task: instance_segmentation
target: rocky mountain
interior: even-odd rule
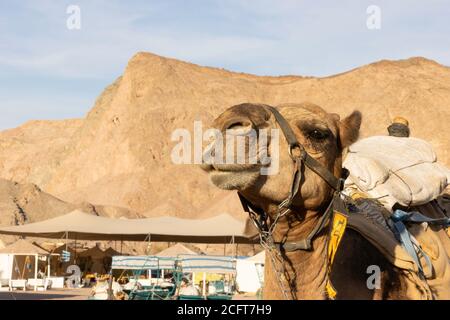
[[[414,58],[398,61],[381,61],[340,74],[322,78],[293,76],[263,77],[200,66],[147,53],[138,53],[129,62],[123,75],[105,89],[84,119],[57,121],[31,121],[17,128],[0,132],[0,177],[23,184],[33,183],[43,191],[69,203],[89,202],[99,205],[125,208],[152,216],[165,214],[183,217],[196,217],[219,214],[220,208],[210,206],[218,202],[238,214],[239,209],[232,201],[228,193],[215,189],[200,169],[192,165],[173,165],[170,155],[175,142],[171,142],[171,133],[178,128],[185,128],[192,132],[194,120],[202,120],[206,129],[209,122],[229,106],[245,102],[260,102],[276,105],[280,103],[310,101],[322,106],[327,110],[345,116],[356,108],[363,113],[362,135],[386,134],[386,128],[394,116],[403,116],[409,119],[412,135],[429,140],[436,150],[440,161],[450,167],[450,136],[448,130],[450,119],[450,68],[424,58]],[[55,202],[54,206],[64,206]]]
[[[49,219],[66,214],[74,210],[78,209],[90,214],[116,218],[142,218],[142,215],[130,209],[112,206],[94,205],[86,202],[74,204],[59,199],[43,191],[37,186],[31,183],[22,184],[0,178],[0,226],[26,224]],[[15,241],[19,237],[0,235],[0,248],[4,247],[5,243],[10,243]],[[131,248],[135,249],[140,247],[133,244],[126,244]],[[42,241],[42,239],[34,239],[37,241]]]
[[[0,225],[18,225],[26,223],[31,223],[56,217],[70,212],[74,210],[79,209],[84,212],[96,215],[117,218],[124,217],[129,219],[142,217],[142,215],[136,212],[126,208],[99,205],[95,205],[85,202],[75,204],[64,201],[44,192],[37,186],[30,183],[26,184],[22,184],[3,179],[0,179]]]

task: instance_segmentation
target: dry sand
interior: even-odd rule
[[[0,292],[0,300],[87,300],[90,293],[92,289],[88,288],[82,288],[78,289],[54,289],[43,292],[25,291]]]
[[[22,291],[4,292],[0,292],[0,300],[87,300],[91,292],[91,288],[82,288],[78,289],[54,289],[44,292]],[[242,294],[233,296],[233,300],[252,300],[256,299],[256,296],[247,294]]]

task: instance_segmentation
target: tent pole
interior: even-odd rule
[[[75,250],[74,255],[74,264],[77,264],[77,239],[75,236],[75,238],[74,250],[75,248],[74,252]]]
[[[202,294],[206,299],[206,272],[203,272],[203,277],[202,290]]]
[[[148,234],[148,255],[152,254],[151,253],[151,234]]]
[[[48,255],[47,260],[47,277],[50,277],[51,275],[50,269],[51,265],[50,261],[51,257],[51,255]]]
[[[231,242],[232,245],[235,244],[235,238],[233,234],[232,239],[232,244]],[[236,249],[235,254],[236,258],[237,256],[237,250],[235,246],[235,251]],[[232,248],[233,250],[233,245]]]
[[[35,261],[34,276],[35,274],[34,279],[35,279],[34,286],[34,291],[37,291],[37,280],[38,264],[38,254],[36,254],[35,257]]]
[[[26,267],[26,265],[29,259],[29,258],[28,254],[25,258],[25,261],[23,266],[22,273],[20,277],[20,279],[24,279]]]
[[[11,269],[9,279],[9,290],[12,291],[12,281],[13,275],[16,269],[15,267],[17,267],[18,268],[15,256],[14,254],[8,255],[8,263],[11,265]],[[9,263],[10,262],[9,260],[12,259],[11,263]]]

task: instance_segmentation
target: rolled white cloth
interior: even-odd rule
[[[366,193],[371,197],[379,199],[388,210],[392,210],[392,206],[396,203],[406,206],[424,204],[436,198],[450,184],[450,170],[438,162],[435,152],[429,143],[421,139],[386,136],[373,136],[359,141],[349,147],[349,151],[342,166],[349,170],[350,174],[346,181],[346,188],[354,187]]]

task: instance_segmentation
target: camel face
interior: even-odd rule
[[[256,141],[249,139],[252,132],[254,137],[258,136],[257,129],[270,129],[270,120],[271,114],[267,109],[258,105],[246,104],[231,107],[217,118],[213,123],[213,127],[222,133],[223,141],[222,163],[215,161],[208,165],[202,165],[202,169],[208,172],[211,180],[217,187],[228,190],[244,190],[255,184],[261,177],[261,168],[269,166],[269,163],[263,164],[261,160],[261,149]],[[237,139],[244,138],[244,147],[240,151],[246,161],[239,162],[237,158],[239,153]],[[255,150],[252,155],[250,150]],[[267,143],[270,143],[270,139],[267,139]],[[228,156],[229,161],[226,160]]]
[[[225,136],[232,137],[256,134],[256,139],[250,138],[245,139],[245,156],[246,162],[211,163],[202,165],[202,169],[209,173],[211,181],[219,188],[239,191],[250,200],[263,206],[281,202],[288,196],[294,165],[288,153],[288,145],[272,113],[264,105],[252,104],[241,104],[229,108],[214,121],[213,126]],[[328,113],[318,106],[309,103],[281,105],[277,108],[288,122],[299,141],[308,153],[337,176],[341,173],[341,153],[343,148],[356,140],[361,120],[360,112],[355,112],[341,122],[338,115]],[[325,181],[307,168],[302,168],[302,179],[300,191],[293,204],[301,207],[312,208],[319,206],[330,195],[330,189]],[[237,142],[233,148],[224,148],[224,158],[232,152],[236,161],[237,148]],[[271,167],[276,169],[265,175],[262,169]],[[228,144],[229,138],[224,139],[224,145]]]

